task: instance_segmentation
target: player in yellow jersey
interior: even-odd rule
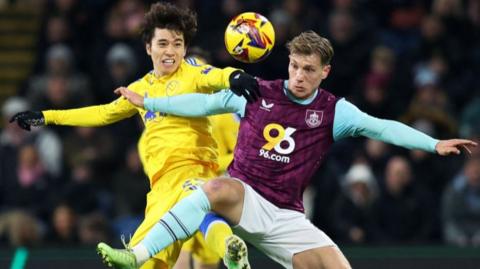
[[[144,122],[146,150],[145,155],[145,169],[150,180],[151,190],[148,194],[144,220],[133,236],[129,245],[135,254],[146,257],[141,268],[172,268],[182,245],[181,239],[149,260],[149,253],[154,250],[135,248],[145,235],[170,208],[189,193],[183,190],[195,189],[195,184],[214,177],[218,166],[217,162],[216,145],[211,135],[208,118],[183,118],[145,110],[134,106],[121,97],[108,104],[64,110],[28,111],[18,113],[12,117],[11,122],[16,121],[19,126],[27,130],[32,126],[46,125],[50,124],[76,126],[103,126],[139,114]],[[152,71],[127,87],[142,96],[155,97],[169,96],[190,93],[207,93],[217,90],[229,88],[235,93],[253,101],[258,97],[258,83],[253,77],[239,70],[231,68],[220,69],[207,65],[192,65],[183,60],[188,45],[196,32],[196,15],[185,7],[181,9],[169,3],[161,2],[152,5],[145,17],[142,34],[147,53],[151,58],[154,67]],[[207,244],[223,258],[229,268],[238,268],[237,255],[225,255],[225,249],[231,250],[223,239],[226,234],[233,234],[225,222],[206,235]],[[105,262],[118,268],[136,268],[138,264],[111,264],[107,256]],[[233,243],[243,248],[245,243],[238,238],[234,238]],[[105,259],[107,248],[99,244],[99,250]]]
[[[212,128],[212,135],[218,146],[218,162],[219,166],[217,171],[217,175],[221,175],[225,173],[228,166],[233,159],[233,152],[237,139],[239,124],[239,119],[237,115],[233,114],[222,114],[209,117]],[[214,251],[204,247],[203,238],[198,236],[190,239],[183,244],[179,257],[173,269],[191,269],[192,260],[191,257],[193,257],[193,269],[214,269],[218,268],[218,256]],[[146,161],[145,154],[146,150],[145,133],[143,132],[138,142],[138,148],[140,159],[144,165]]]
[[[219,167],[217,171],[217,176],[224,174],[228,166],[233,159],[233,151],[236,143],[239,126],[239,116],[233,114],[223,114],[210,116],[209,118],[212,128],[212,135],[217,144],[218,152],[218,161]],[[218,259],[216,254],[208,248],[203,248],[203,243],[199,241],[202,237],[193,237],[183,244],[179,257],[173,269],[191,269],[193,264],[193,269],[214,269],[218,268]],[[192,64],[205,64],[210,62],[210,56],[208,52],[198,47],[189,47],[186,57],[186,61]],[[141,156],[145,146],[143,132],[138,144],[138,148]]]

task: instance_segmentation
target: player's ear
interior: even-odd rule
[[[146,51],[148,55],[151,55],[151,45],[152,44],[148,43],[146,45]]]
[[[331,65],[325,65],[323,66],[322,67],[322,80],[328,77],[329,74],[331,69]]]

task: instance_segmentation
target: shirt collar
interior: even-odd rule
[[[292,101],[298,104],[304,105],[308,105],[311,104],[318,94],[318,89],[316,89],[314,93],[309,97],[305,99],[300,99],[296,97],[292,94],[288,88],[288,80],[286,80],[284,81],[283,90],[284,92],[287,97]]]

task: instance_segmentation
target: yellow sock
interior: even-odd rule
[[[205,236],[205,240],[207,245],[210,249],[214,251],[223,259],[225,254],[226,242],[226,238],[232,235],[233,233],[229,225],[224,222],[218,221],[211,223],[209,227]]]

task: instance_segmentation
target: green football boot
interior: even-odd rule
[[[226,252],[223,260],[225,265],[229,269],[251,269],[248,259],[248,252],[246,243],[242,239],[235,235],[231,235],[226,240]]]
[[[136,260],[135,256],[131,250],[127,249],[116,249],[112,248],[108,245],[102,242],[97,245],[97,253],[101,256],[103,261],[107,266],[112,267],[118,269],[137,269]]]

